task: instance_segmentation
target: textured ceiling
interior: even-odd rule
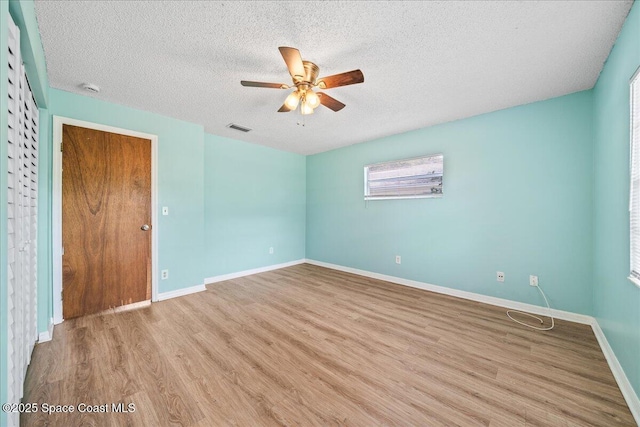
[[[311,154],[406,131],[592,88],[631,6],[631,1],[511,1],[377,2],[357,1],[327,2],[223,1],[39,1],[35,2],[51,87],[87,95],[78,85],[87,82],[98,84],[102,90],[96,98],[201,124],[207,132],[304,154]],[[298,126],[299,113],[276,113],[289,91],[242,87],[239,80],[291,83],[289,75],[277,46],[291,46],[300,49],[303,58],[319,64],[321,76],[360,68],[365,76],[365,83],[325,91],[348,106],[337,114],[321,106],[305,119],[306,127]],[[254,130],[246,134],[225,127],[232,122]]]

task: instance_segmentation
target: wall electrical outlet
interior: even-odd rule
[[[500,282],[504,282],[505,280],[505,276],[504,272],[497,271],[497,281]]]
[[[401,264],[401,256],[397,255],[395,258],[396,265],[397,264]]]
[[[530,286],[537,287],[538,285],[538,276],[532,275],[530,275],[530,283],[529,281]]]
[[[168,279],[169,274],[168,270],[162,270],[161,273],[161,279],[164,280],[164,279]]]
[[[274,249],[275,248],[271,247],[269,249],[269,254],[274,254]]]

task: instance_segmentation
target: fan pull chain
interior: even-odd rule
[[[304,100],[301,100],[298,110],[300,111],[300,118],[297,123],[297,125],[304,127],[305,127],[305,117],[302,113],[302,102],[304,102]]]

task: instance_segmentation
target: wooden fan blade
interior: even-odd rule
[[[317,84],[320,88],[325,89],[343,86],[360,83],[364,82],[364,76],[360,69],[351,71],[330,76],[324,77],[318,79]]]
[[[287,104],[283,104],[278,111],[279,112],[289,112],[292,110],[290,109],[285,105]]]
[[[279,50],[282,55],[291,76],[296,80],[296,76],[303,79],[305,75],[305,71],[302,60],[299,50],[294,48],[288,47],[279,47]]]
[[[339,111],[345,107],[345,104],[326,94],[321,92],[318,92],[317,94],[320,100],[320,103],[326,107],[334,111],[335,112]]]
[[[289,88],[289,86],[285,84],[279,83],[268,83],[264,82],[246,81],[242,80],[241,83],[242,86],[253,87],[272,88],[281,89],[285,89]]]

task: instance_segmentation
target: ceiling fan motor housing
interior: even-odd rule
[[[319,74],[319,67],[315,63],[308,61],[302,61],[305,72],[305,75],[303,81],[308,83],[314,85],[317,78]]]

